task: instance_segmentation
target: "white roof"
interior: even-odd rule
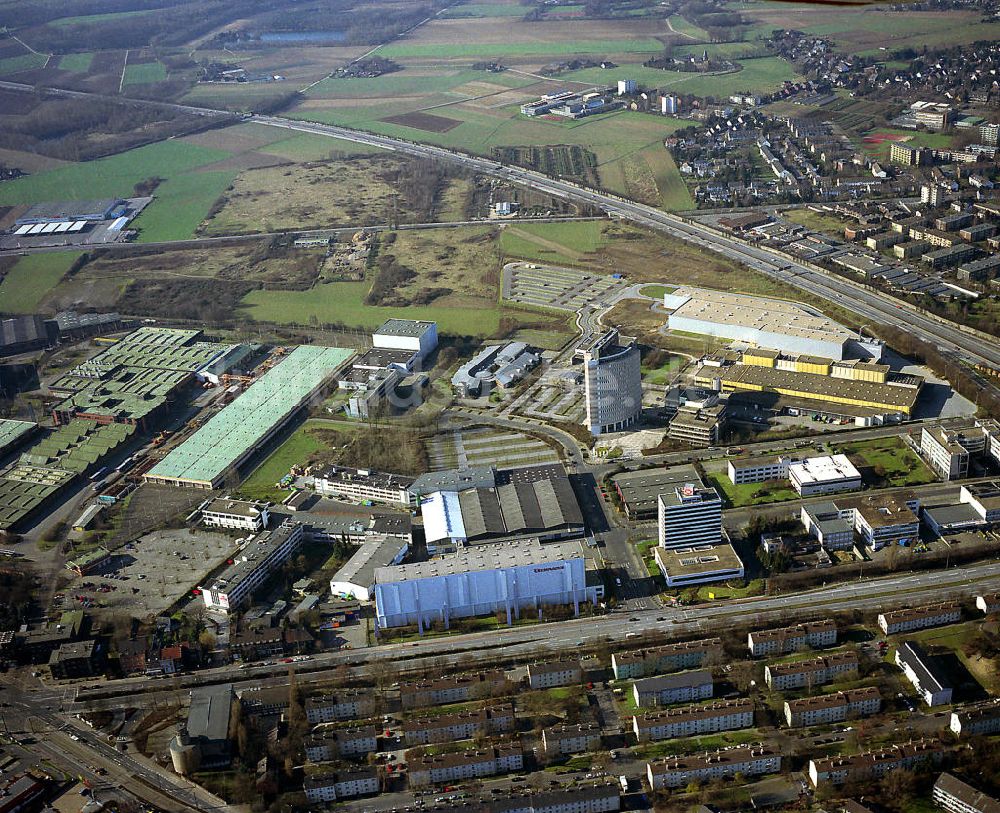
[[[421,501],[421,511],[424,523],[425,538],[428,543],[455,538],[466,539],[466,531],[464,525],[458,493],[450,491],[439,491],[431,493],[426,499]]]
[[[28,232],[32,228],[31,224],[26,224],[19,227],[14,233],[16,235],[22,235]]]
[[[848,479],[857,479],[861,476],[858,470],[843,453],[839,455],[814,457],[789,465],[789,473],[790,477],[802,484],[815,484],[833,482]]]

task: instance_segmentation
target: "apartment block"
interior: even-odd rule
[[[857,672],[859,667],[858,656],[852,652],[843,652],[791,663],[777,664],[770,664],[765,667],[765,681],[772,690],[779,691],[823,685],[832,681],[838,676]]]
[[[989,593],[976,596],[976,607],[986,615],[994,614],[1000,611],[1000,593]]]
[[[835,645],[837,641],[837,627],[834,621],[829,618],[820,621],[808,622],[787,627],[764,630],[753,631],[748,634],[748,647],[752,656],[757,657],[768,655],[791,653],[809,647],[819,648]]]
[[[487,672],[451,676],[431,681],[406,682],[400,685],[400,701],[403,709],[408,709],[433,705],[442,705],[499,695],[507,690],[508,686],[504,673],[500,670],[492,670]]]
[[[563,660],[532,664],[527,667],[529,685],[531,689],[544,689],[572,685],[579,685],[583,678],[583,671],[579,660],[566,659]]]
[[[332,773],[307,777],[304,781],[304,790],[307,801],[313,804],[327,803],[339,800],[377,794],[380,790],[377,770],[372,767],[360,767],[350,770],[343,770]]]
[[[683,669],[688,669],[701,667],[710,653],[722,652],[722,643],[719,637],[692,641],[673,643],[649,649],[614,653],[611,659],[612,670],[617,680],[632,679]]]
[[[464,751],[407,759],[409,782],[410,787],[421,787],[431,784],[463,781],[479,777],[490,776],[521,770],[523,766],[523,753],[519,744],[507,744],[481,750]]]
[[[514,721],[514,711],[511,703],[458,713],[408,719],[402,725],[404,740],[407,746],[421,745],[470,739],[479,735],[505,733],[513,729]]]
[[[750,698],[739,698],[731,700],[724,700],[698,705],[692,705],[633,715],[633,730],[639,742],[644,742],[753,727],[754,719],[754,706]]]
[[[1000,813],[1000,801],[985,794],[949,773],[942,773],[933,787],[932,798],[935,804],[948,813]]]
[[[1000,701],[994,700],[977,705],[965,707],[960,710],[952,712],[949,727],[952,732],[961,737],[978,736],[1000,733]]]
[[[843,722],[850,718],[869,716],[877,713],[881,710],[882,700],[878,687],[865,687],[828,694],[786,701],[784,705],[784,714],[788,727],[799,727]]]
[[[312,762],[322,762],[364,755],[378,750],[377,738],[378,734],[374,726],[369,725],[356,728],[332,729],[319,729],[314,731],[304,744],[306,756]]]
[[[544,790],[511,791],[508,795],[496,795],[485,808],[480,804],[473,803],[469,813],[523,813],[610,813],[621,810],[621,788],[617,782],[605,781],[592,784],[577,784]],[[458,813],[453,801],[448,808],[449,813]],[[423,807],[417,807],[415,811],[422,811]]]
[[[931,707],[951,703],[953,690],[936,660],[927,654],[921,645],[914,641],[904,641],[898,647],[894,656],[895,663],[901,669],[918,693],[925,704]]]
[[[877,622],[880,629],[887,635],[895,634],[955,623],[961,620],[961,608],[958,602],[951,601],[925,605],[882,613],[878,617]]]
[[[306,717],[309,723],[315,725],[321,723],[366,718],[375,714],[377,703],[370,690],[352,689],[344,689],[335,694],[307,698],[305,702]]]
[[[601,744],[601,726],[594,722],[573,725],[562,725],[542,730],[543,747],[547,755],[559,755],[579,753],[598,750]]]
[[[709,753],[668,758],[649,762],[647,766],[647,778],[652,789],[684,787],[692,781],[709,781],[739,774],[753,776],[779,772],[781,768],[781,754],[766,747],[758,746],[732,749]]]
[[[635,681],[633,685],[633,694],[636,705],[640,707],[658,706],[707,699],[713,697],[714,685],[711,670],[701,669],[641,679]]]
[[[850,780],[864,780],[881,777],[894,770],[908,770],[928,762],[936,763],[941,760],[945,752],[944,747],[936,741],[918,740],[856,755],[827,757],[810,760],[808,771],[810,780],[815,787],[826,784],[841,785]]]

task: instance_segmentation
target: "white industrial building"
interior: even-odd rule
[[[788,479],[789,466],[796,461],[790,457],[782,455],[777,457],[771,456],[766,456],[730,459],[727,466],[727,473],[731,482],[737,485],[759,482]]]
[[[638,423],[642,408],[642,393],[640,351],[634,341],[621,345],[618,330],[612,329],[580,345],[576,350],[575,357],[582,359],[584,370],[586,425],[593,436],[622,431]]]
[[[414,478],[396,474],[337,466],[333,466],[323,473],[315,476],[313,482],[316,493],[344,497],[360,502],[369,501],[409,506],[415,503],[415,498],[410,491]]]
[[[751,345],[792,354],[802,354],[838,360],[855,357],[881,358],[882,344],[876,340],[865,338],[802,304],[684,286],[664,295],[664,307],[672,311],[668,319],[669,329],[745,342]]]
[[[843,453],[838,455],[814,457],[790,464],[788,468],[789,478],[794,489],[803,497],[861,489],[862,484],[860,472]]]
[[[969,476],[971,458],[981,456],[1000,461],[1000,426],[995,420],[971,419],[953,423],[946,427],[940,426],[923,427],[921,433],[921,452],[933,470],[944,480],[960,479]]]
[[[438,342],[436,322],[401,319],[388,319],[372,336],[374,347],[396,350],[405,350],[418,353],[421,359],[425,358],[436,349]]]
[[[446,626],[451,619],[484,615],[505,611],[509,624],[525,610],[536,610],[548,605],[572,605],[577,614],[581,603],[598,601],[603,595],[603,586],[597,578],[589,585],[586,559],[578,542],[540,544],[536,539],[467,548],[426,562],[380,568],[375,575],[376,621],[383,628],[416,624],[422,631],[427,624],[441,620]]]
[[[371,601],[376,571],[380,568],[399,564],[409,551],[409,545],[406,540],[390,536],[374,535],[367,538],[344,565],[334,575],[330,581],[330,595],[361,601]]]

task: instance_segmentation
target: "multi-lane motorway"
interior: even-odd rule
[[[754,269],[822,298],[848,307],[866,319],[905,330],[973,364],[984,364],[1000,369],[1000,346],[985,335],[927,315],[909,305],[807,263],[792,259],[771,249],[749,245],[699,222],[688,220],[661,210],[533,171],[438,147],[347,128],[275,116],[256,115],[243,117],[256,123],[356,142],[391,151],[460,164],[478,172],[507,179],[549,194],[592,206],[614,217],[620,217],[701,246],[739,261]],[[195,115],[237,121],[238,117],[228,111],[202,107],[144,100],[128,100],[136,104],[151,105]],[[51,88],[43,92],[67,97],[106,98],[121,101],[121,97]],[[0,89],[34,93],[38,90],[28,84],[2,81]]]
[[[724,255],[817,296],[848,307],[865,318],[912,332],[933,344],[956,353],[969,362],[986,364],[1000,368],[1000,346],[984,341],[985,335],[962,329],[955,325],[920,313],[913,307],[806,263],[793,260],[773,250],[748,244],[727,236],[704,224],[684,219],[657,209],[528,170],[426,144],[420,144],[351,129],[272,116],[253,116],[256,123],[342,139],[403,153],[458,163],[482,173],[499,176],[549,194],[587,204],[605,211],[611,216],[624,218]]]

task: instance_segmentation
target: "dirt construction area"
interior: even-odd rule
[[[65,588],[65,609],[74,609],[84,606],[96,614],[112,614],[123,612],[142,618],[162,614],[189,591],[204,581],[207,575],[236,550],[236,538],[220,533],[169,529],[150,533],[118,550],[112,562],[99,572],[76,579]]]

